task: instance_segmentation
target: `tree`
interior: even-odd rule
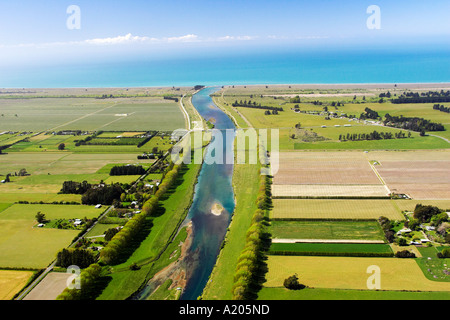
[[[424,206],[420,204],[417,204],[414,211],[413,216],[414,218],[419,220],[422,223],[429,222],[432,217],[439,214],[443,211],[437,207],[429,205],[428,206]]]
[[[416,258],[416,255],[414,253],[407,250],[402,250],[404,251],[400,251],[396,252],[395,256],[398,258]]]
[[[109,241],[120,231],[116,228],[112,228],[108,229],[105,233],[104,241]]]
[[[297,290],[304,289],[305,287],[305,285],[299,283],[297,274],[295,274],[285,279],[283,284],[284,286],[285,287],[290,290]]]
[[[441,253],[440,251],[437,255],[438,258],[450,258],[450,248],[444,248]]]
[[[62,143],[60,145],[59,143],[58,150],[65,150],[65,145],[66,144]]]
[[[35,217],[38,223],[42,223],[46,222],[46,219],[45,214],[41,213],[42,212],[37,212],[36,216]]]

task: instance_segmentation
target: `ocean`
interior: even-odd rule
[[[178,58],[148,58],[144,55],[128,59],[124,57],[109,62],[95,61],[73,63],[69,62],[56,65],[47,64],[36,66],[0,68],[0,88],[59,88],[82,87],[151,87],[174,86],[193,86],[199,84],[210,86],[224,85],[281,84],[331,84],[354,83],[437,83],[450,82],[450,50],[446,49],[402,50],[371,50],[332,49],[302,50],[298,48],[291,50],[238,52],[213,55],[204,54],[200,57]]]

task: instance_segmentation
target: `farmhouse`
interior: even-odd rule
[[[408,228],[404,228],[400,230],[397,232],[397,235],[402,235],[404,233],[408,233],[412,232],[412,230]]]

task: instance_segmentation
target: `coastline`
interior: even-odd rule
[[[209,84],[204,86],[210,87],[221,86],[225,87],[230,86],[237,88],[252,87],[250,88],[271,87],[280,87],[291,86],[291,89],[382,89],[395,87],[398,89],[410,89],[445,88],[450,88],[450,82],[415,82],[407,83],[403,82],[395,83],[384,82],[386,83],[308,83],[310,84],[300,83],[272,84],[274,83],[260,84]],[[99,90],[127,90],[127,93],[131,94],[135,91],[156,90],[172,89],[173,86],[138,86],[106,87],[97,86],[95,87],[44,87],[40,88],[36,87],[24,87],[20,88],[10,87],[12,88],[5,87],[0,89],[0,95],[17,94],[29,94],[44,93],[49,94],[49,91],[82,91],[79,93],[97,94],[105,92]],[[175,86],[176,88],[189,90],[193,87],[188,85]]]

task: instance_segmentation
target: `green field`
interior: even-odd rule
[[[283,281],[288,277],[296,273],[298,274],[300,283],[312,288],[341,289],[349,289],[368,290],[367,281],[370,275],[367,271],[370,266],[377,266],[380,271],[380,280],[381,290],[434,291],[450,291],[450,282],[445,282],[431,281],[424,275],[421,269],[417,264],[414,259],[406,259],[375,257],[323,257],[301,256],[269,256],[267,262],[269,271],[266,275],[266,280],[265,287],[274,287],[283,288]]]
[[[435,281],[441,281],[450,282],[450,259],[440,259],[436,257],[438,250],[434,247],[417,247],[422,256],[422,258],[415,259],[417,263],[426,277],[430,280]],[[449,274],[444,273],[445,270]]]
[[[391,247],[387,244],[338,244],[306,243],[272,243],[269,254],[304,255],[323,255],[327,254],[336,256],[350,254],[353,256],[361,255],[362,256],[375,256],[378,254],[393,254]]]
[[[272,221],[271,231],[273,239],[318,239],[351,240],[384,240],[384,235],[377,221]]]
[[[46,219],[51,220],[56,219],[93,218],[99,216],[103,211],[103,209],[96,209],[92,206],[70,205],[37,205],[15,204],[0,213],[0,267],[29,268],[42,268],[46,266],[55,259],[57,252],[61,249],[68,246],[74,238],[79,232],[79,230],[62,230],[36,227],[37,223],[35,217],[37,212],[45,213]]]
[[[352,290],[338,289],[309,288],[302,290],[290,290],[283,288],[263,288],[259,293],[258,299],[261,300],[390,300],[450,300],[450,292],[419,292],[397,291]]]
[[[320,149],[343,150],[379,150],[436,149],[449,148],[450,144],[446,141],[437,137],[430,136],[420,137],[417,132],[412,132],[412,138],[368,141],[357,141],[339,142],[339,135],[367,133],[375,130],[379,131],[397,133],[401,130],[392,128],[355,121],[339,117],[342,114],[351,115],[359,117],[366,107],[376,111],[383,117],[387,113],[393,116],[398,115],[413,117],[422,117],[428,120],[443,123],[446,128],[450,128],[450,116],[432,109],[433,104],[393,104],[389,102],[379,103],[370,100],[380,93],[368,90],[361,90],[368,94],[365,102],[360,95],[355,101],[351,95],[344,97],[327,96],[326,94],[338,94],[346,92],[352,92],[352,90],[307,90],[303,89],[303,93],[312,93],[320,95],[301,98],[301,103],[289,103],[289,96],[282,95],[301,92],[286,88],[286,85],[272,88],[257,87],[245,89],[239,88],[228,88],[215,95],[215,101],[223,108],[234,114],[241,114],[256,128],[280,128],[280,149],[285,150],[316,150]],[[271,107],[281,107],[285,110],[276,115],[264,115],[265,110],[241,107],[230,107],[236,101],[247,100]],[[303,129],[310,130],[330,140],[322,142],[305,142],[291,136],[296,133],[295,126],[300,122]],[[307,112],[323,112],[323,106],[311,104],[318,100],[328,106],[328,111],[337,113],[338,117],[326,120],[324,115],[314,115]],[[429,133],[449,139],[449,130]],[[344,102],[344,106],[334,108],[328,105],[332,102]],[[304,113],[297,113],[292,110],[297,104]],[[246,123],[242,120],[242,127],[248,127]],[[276,99],[272,96],[264,95],[279,95]],[[353,88],[353,93],[359,90]]]

